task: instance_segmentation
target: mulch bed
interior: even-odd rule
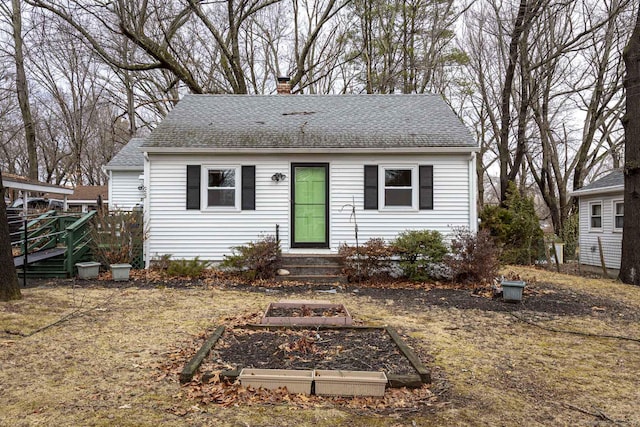
[[[271,307],[266,314],[267,317],[346,317],[346,313],[344,309],[335,307],[316,308],[303,305],[299,307]]]
[[[407,375],[417,373],[407,359],[401,354],[393,340],[383,329],[283,329],[272,331],[237,328],[228,330],[218,342],[200,370],[234,370],[244,368],[283,369],[322,369],[366,371],[383,371],[389,374]]]

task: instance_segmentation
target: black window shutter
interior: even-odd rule
[[[187,174],[186,203],[186,210],[192,210],[194,209],[198,210],[201,208],[200,199],[201,171],[201,165],[188,165],[186,170]]]
[[[255,166],[242,166],[242,190],[241,201],[242,199],[241,208],[243,210],[255,210]]]
[[[364,165],[364,209],[378,209],[378,165]]]
[[[433,166],[423,166],[422,164],[419,168],[419,209],[433,209]]]

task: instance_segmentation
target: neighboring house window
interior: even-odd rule
[[[619,231],[623,230],[624,210],[624,203],[621,201],[614,201],[614,230]]]
[[[602,229],[602,203],[600,202],[590,204],[590,229]]]
[[[239,186],[237,186],[238,178],[237,168],[223,168],[207,168],[207,182],[207,207],[229,207],[233,208],[237,207]]]

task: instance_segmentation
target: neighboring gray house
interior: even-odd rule
[[[104,168],[108,176],[108,197],[110,210],[121,210],[128,211],[133,209],[137,205],[141,205],[145,197],[144,184],[143,178],[144,164],[143,154],[140,148],[144,140],[143,138],[132,138],[112,159]]]
[[[612,269],[620,269],[622,242],[622,235],[624,216],[624,178],[622,169],[617,169],[571,194],[579,199],[579,229],[580,263],[588,265],[601,266],[600,254],[598,238],[602,247],[606,267]]]
[[[438,95],[186,95],[144,141],[142,146],[147,197],[144,208],[148,236],[146,243],[147,262],[155,256],[166,254],[179,258],[219,261],[235,247],[274,233],[277,225],[283,253],[336,253],[341,243],[355,244],[354,230],[357,222],[360,244],[374,237],[393,239],[401,232],[410,229],[432,229],[448,235],[454,226],[477,228],[476,193],[476,154],[478,146],[460,120]]]

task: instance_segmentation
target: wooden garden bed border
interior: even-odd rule
[[[349,312],[343,304],[326,302],[285,300],[277,302],[270,302],[261,320],[261,325],[294,326],[305,326],[309,327],[319,325],[348,326],[352,325],[353,321]],[[272,309],[289,309],[296,308],[301,309],[304,307],[311,309],[336,309],[341,310],[346,314],[343,316],[323,317],[319,316],[309,316],[287,317],[267,316]]]
[[[417,373],[405,375],[387,374],[388,382],[389,387],[397,388],[402,387],[416,388],[431,382],[431,375],[429,369],[424,365],[413,351],[402,339],[395,329],[389,326],[369,326],[351,325],[347,326],[331,325],[318,325],[313,328],[320,330],[378,330],[387,332],[400,351],[407,359]],[[180,375],[180,382],[185,383],[191,380],[204,359],[215,345],[225,331],[225,327],[220,325],[205,342],[198,352],[185,366]],[[258,330],[303,329],[309,329],[310,325],[275,325],[249,324],[238,328],[244,328]],[[240,373],[240,369],[221,371],[220,376],[234,381]],[[205,373],[202,378],[206,381],[214,375]]]

